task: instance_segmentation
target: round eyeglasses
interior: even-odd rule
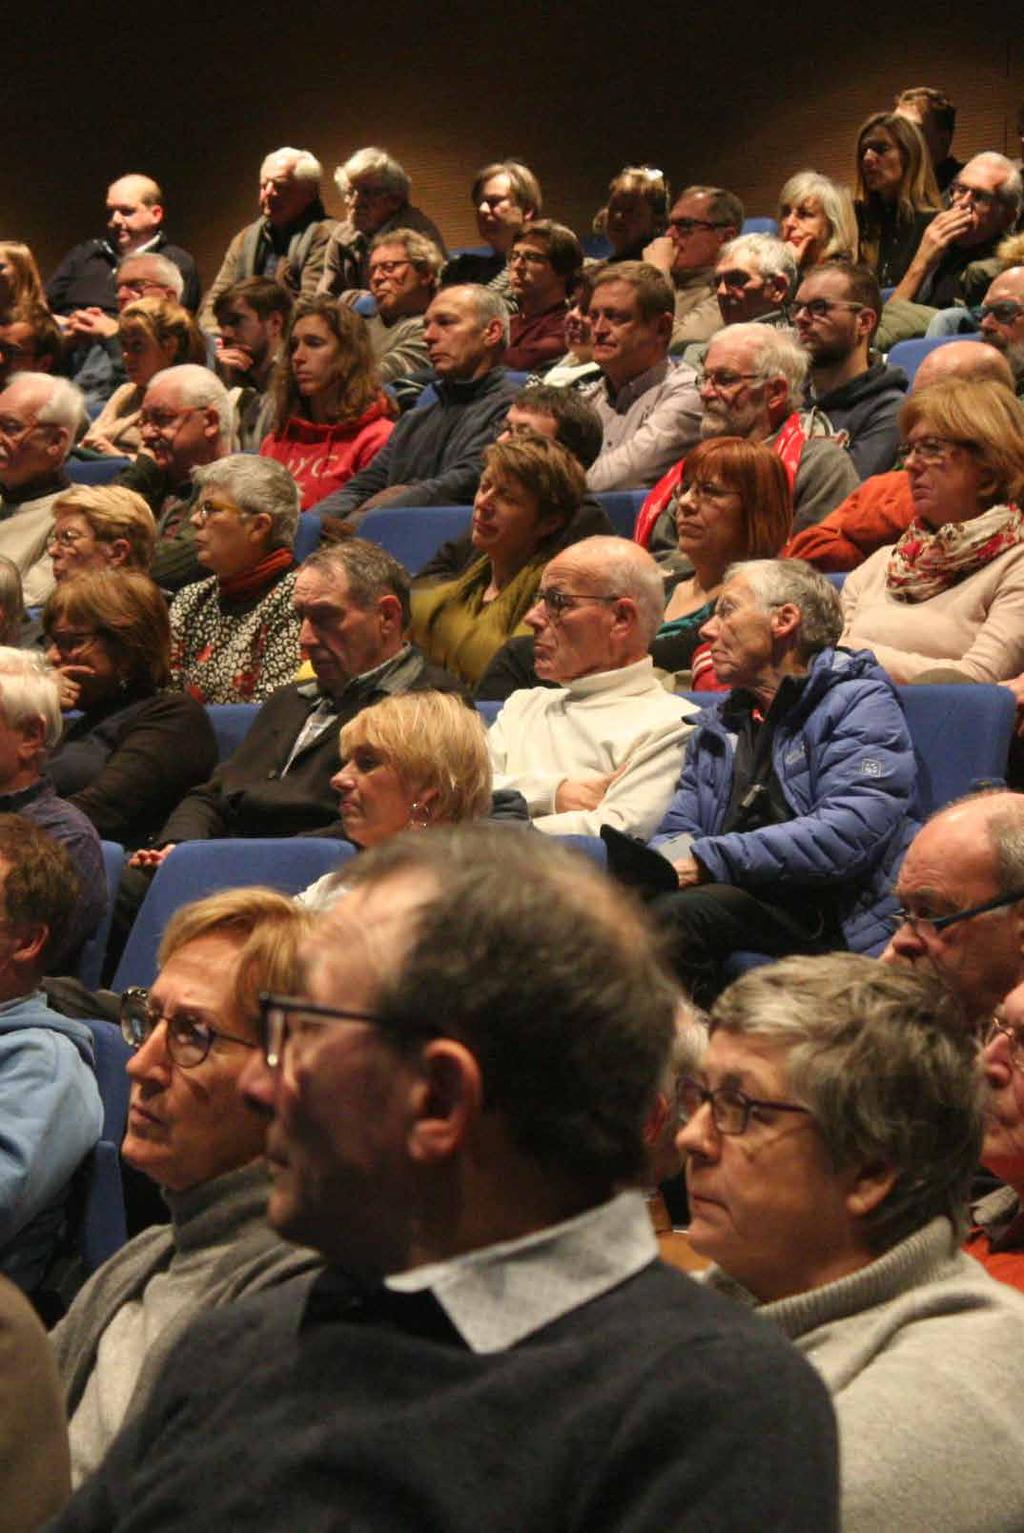
[[[184,1069],[194,1068],[204,1062],[217,1040],[238,1044],[252,1050],[258,1046],[254,1040],[233,1035],[213,1026],[201,1015],[184,1009],[167,1015],[151,1000],[148,990],[142,987],[129,987],[122,993],[119,1017],[122,1035],[133,1051],[141,1048],[161,1023],[166,1024],[166,1049],[174,1063]]]

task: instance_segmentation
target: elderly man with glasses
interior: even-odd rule
[[[1021,1214],[1024,1197],[1024,984],[1016,986],[996,1008],[985,1034],[982,1058],[986,1081],[985,1132],[981,1155],[982,1164],[1004,1184],[978,1201],[972,1209],[972,1226],[964,1247],[996,1278],[1024,1291],[1024,1219]]]
[[[134,1053],[127,1065],[131,1092],[123,1159],[158,1185],[170,1210],[170,1223],[143,1230],[90,1278],[51,1337],[67,1402],[74,1484],[96,1470],[122,1424],[138,1412],[164,1363],[196,1316],[313,1267],[312,1254],[285,1244],[265,1223],[269,1181],[263,1160],[265,1121],[238,1093],[238,1082],[258,1040],[257,1000],[260,990],[295,988],[297,946],[308,930],[308,919],[290,900],[270,890],[242,889],[219,893],[177,911],[165,933],[159,954],[160,972],[149,992],[131,989],[121,997],[121,1029]]]
[[[382,148],[371,146],[357,151],[335,171],[335,182],[346,204],[346,218],[335,226],[326,250],[323,272],[317,292],[351,298],[369,289],[369,253],[374,237],[397,230],[411,230],[430,239],[446,260],[447,254],[442,234],[431,219],[409,201],[411,181],[403,166]]]
[[[969,307],[978,302],[998,270],[997,246],[1016,224],[1024,197],[1021,170],[1001,153],[986,151],[971,158],[948,187],[947,206],[925,228],[916,254],[892,296],[943,309],[961,301]]]
[[[53,506],[59,495],[69,487],[64,465],[86,422],[83,394],[71,381],[44,373],[17,372],[0,394],[0,552],[16,565],[22,578],[26,607],[42,604],[53,589],[54,579],[47,544],[53,523]]]
[[[991,284],[987,291],[979,312],[982,341],[999,351],[1006,359],[1013,374],[1014,386],[1018,396],[1024,396],[1024,265],[1016,265],[1000,273]]]
[[[682,191],[671,210],[667,234],[658,237],[644,250],[644,258],[669,277],[675,292],[675,314],[671,342],[673,352],[678,353],[691,343],[705,341],[723,326],[715,286],[715,266],[722,247],[739,236],[744,220],[742,201],[729,191],[717,187],[693,185]]]

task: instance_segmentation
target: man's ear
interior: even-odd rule
[[[104,546],[107,552],[108,562],[111,567],[123,567],[131,554],[131,546],[129,540],[125,538],[116,538]]]
[[[789,284],[784,276],[778,274],[765,279],[764,290],[767,297],[780,306],[785,302],[789,291]]]
[[[898,1171],[893,1167],[881,1165],[871,1165],[847,1173],[849,1186],[845,1198],[847,1210],[853,1218],[862,1219],[876,1209],[890,1194],[898,1178]]]
[[[422,1164],[436,1164],[448,1160],[459,1151],[483,1107],[483,1085],[480,1065],[470,1050],[458,1040],[443,1037],[430,1040],[421,1051],[418,1076],[412,1088],[412,1120],[409,1127],[407,1141],[410,1158]]]
[[[203,406],[204,423],[203,434],[210,439],[219,438],[221,431],[221,425],[219,413],[215,405]]]
[[[279,342],[283,334],[287,318],[282,313],[275,311],[271,311],[267,316],[266,323],[272,342]]]
[[[787,602],[771,610],[770,619],[773,635],[778,638],[788,638],[798,629],[802,621],[802,613],[795,603]]]
[[[396,595],[387,594],[378,599],[378,612],[382,629],[387,633],[403,631],[403,622],[402,605],[400,599]]]
[[[56,465],[63,464],[74,444],[72,435],[68,428],[63,426],[52,428],[52,435],[47,450]]]
[[[785,403],[789,394],[789,384],[783,377],[772,377],[765,382],[765,398],[769,411],[773,414],[779,406]],[[790,408],[796,408],[791,402]]]
[[[21,740],[17,750],[18,757],[27,763],[37,756],[44,749],[46,728],[44,721],[41,717],[29,717],[20,727]]]
[[[11,955],[12,961],[18,964],[36,968],[40,967],[43,953],[49,940],[49,927],[44,923],[26,924],[14,927],[15,946]]]

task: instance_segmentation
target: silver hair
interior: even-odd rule
[[[795,331],[788,328],[776,328],[754,322],[743,322],[723,327],[711,337],[708,348],[723,340],[747,340],[753,347],[752,369],[764,380],[779,376],[787,382],[790,401],[799,406],[809,367],[809,357],[798,342]]]
[[[594,565],[594,575],[606,594],[631,598],[637,608],[639,629],[646,647],[650,643],[664,620],[665,594],[663,573],[650,555],[638,545],[627,539],[611,536],[592,536],[570,546],[574,558],[584,557]]]
[[[508,345],[510,315],[506,304],[500,293],[476,283],[468,283],[445,288],[442,295],[449,297],[455,293],[460,292],[468,294],[472,300],[478,323],[482,329],[495,320],[501,323],[503,344]]]
[[[841,602],[835,586],[822,574],[804,561],[796,559],[764,559],[734,563],[726,571],[725,580],[745,579],[764,609],[791,603],[801,612],[800,651],[804,659],[838,643],[844,625]]]
[[[260,171],[261,182],[265,177],[266,170],[271,161],[283,157],[287,157],[293,161],[290,173],[294,179],[319,185],[323,176],[322,166],[313,154],[308,150],[285,146],[267,154],[261,164]]]
[[[125,256],[117,268],[117,277],[120,278],[123,268],[130,263],[146,261],[152,264],[156,273],[156,280],[173,293],[175,301],[180,301],[184,288],[184,277],[179,267],[168,258],[155,251],[143,251]]]
[[[282,464],[272,459],[248,454],[233,454],[192,469],[193,482],[200,487],[220,487],[228,493],[241,510],[253,514],[268,514],[271,519],[268,547],[293,547],[300,509],[300,494],[296,482]]]
[[[1007,157],[996,151],[983,151],[973,157],[962,169],[966,170],[972,165],[981,163],[1003,172],[1004,179],[994,194],[1000,202],[1012,209],[1015,215],[1019,215],[1024,197],[1024,182],[1020,169]]]
[[[880,1254],[942,1214],[962,1229],[970,1186],[980,1151],[983,1125],[983,1084],[975,1039],[959,1005],[937,976],[910,965],[888,966],[861,955],[838,953],[832,955],[791,957],[746,974],[722,994],[711,1011],[711,1030],[764,1039],[785,1053],[786,1095],[810,1110],[837,1175],[850,1168],[893,1170],[896,1182],[881,1203],[862,1218],[862,1229],[871,1250]]]
[[[723,246],[718,257],[719,264],[746,259],[751,263],[761,277],[766,279],[781,277],[785,279],[787,286],[787,298],[795,293],[799,278],[797,263],[789,246],[779,238],[765,233],[753,233],[740,236]]]
[[[158,382],[172,381],[181,404],[190,407],[216,409],[218,416],[220,440],[222,446],[230,447],[233,435],[233,411],[229,394],[223,383],[210,369],[195,363],[184,363],[159,371],[150,381],[147,392]]]
[[[63,726],[57,673],[39,653],[7,646],[0,646],[0,704],[8,725],[16,729],[35,719],[41,720],[44,726],[44,746],[51,750],[61,738]]]
[[[17,565],[7,557],[0,554],[0,642],[6,642],[17,637],[24,614],[24,596],[20,571]]]
[[[839,258],[855,259],[859,241],[855,210],[850,192],[847,188],[812,170],[803,170],[790,177],[783,186],[779,195],[779,212],[787,204],[791,206],[808,198],[818,201],[830,229],[830,236],[820,255],[819,260]]]
[[[398,161],[382,148],[375,146],[368,146],[358,150],[334,171],[334,179],[340,193],[344,196],[349,190],[352,181],[367,175],[373,175],[388,192],[408,200],[411,184],[408,174]]]
[[[89,420],[83,391],[68,379],[45,374],[32,374],[36,378],[45,379],[50,386],[47,400],[37,413],[36,420],[40,425],[54,425],[68,431],[68,451],[88,428]]]
[[[399,244],[405,249],[407,258],[413,266],[435,279],[435,284],[445,263],[444,258],[435,242],[420,232],[407,228],[397,228],[376,235],[370,244],[370,256],[379,247],[390,244]]]

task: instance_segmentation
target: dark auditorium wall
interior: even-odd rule
[[[606,5],[595,0],[514,6],[457,0],[365,6],[322,3],[256,5],[224,0],[218,5],[131,6],[106,0],[61,9],[44,2],[6,19],[0,236],[26,238],[48,274],[66,244],[101,229],[98,211],[107,181],[128,168],[148,171],[164,183],[172,238],[192,249],[208,282],[231,232],[253,216],[258,163],[266,151],[286,142],[314,149],[329,170],[360,144],[382,142],[414,176],[414,196],[456,244],[476,239],[465,191],[472,171],[484,159],[514,154],[532,163],[543,180],[547,211],[586,231],[610,173],[632,157],[662,166],[677,188],[690,180],[718,181],[740,193],[750,213],[770,213],[783,176],[807,164],[849,181],[855,126],[868,111],[888,105],[897,86],[924,83],[941,84],[961,106],[956,146],[962,154],[991,146],[1016,155],[1013,117],[1024,90],[1024,43],[1011,35],[1009,0],[911,6],[880,0],[811,5],[749,3]],[[337,193],[328,184],[328,209],[339,212]]]

